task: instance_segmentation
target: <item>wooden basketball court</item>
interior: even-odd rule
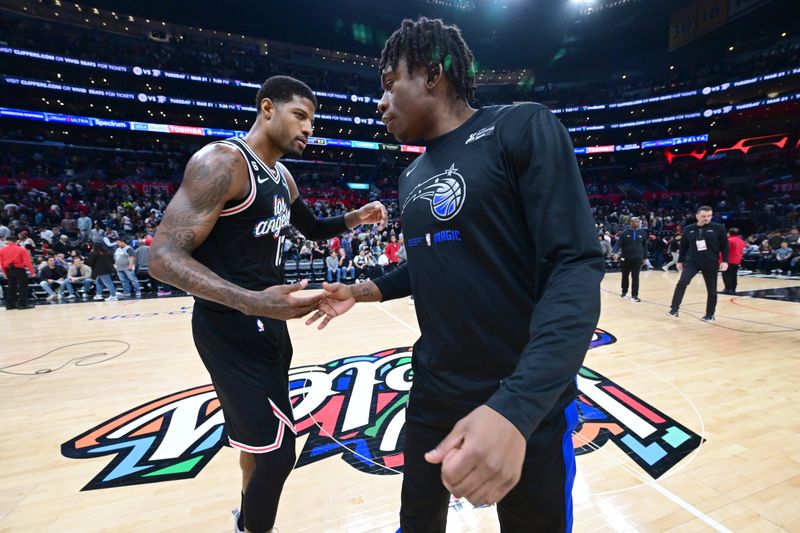
[[[690,285],[679,320],[665,315],[677,274],[658,271],[642,274],[641,304],[618,297],[619,274],[609,274],[603,283],[603,313],[580,377],[582,425],[572,439],[579,456],[575,490],[575,531],[797,531],[800,523],[800,425],[792,414],[800,403],[800,303],[783,300],[776,288],[800,286],[792,280],[740,278],[740,291],[767,289],[753,297],[720,295],[715,324],[702,323],[705,294],[700,276]],[[109,303],[42,305],[30,311],[0,311],[0,421],[0,531],[160,531],[231,532],[231,508],[239,505],[238,453],[223,445],[222,418],[208,376],[193,347],[190,330],[191,298],[167,298]],[[287,483],[277,521],[280,532],[397,531],[402,461],[398,440],[403,423],[411,346],[418,334],[413,308],[405,299],[384,304],[362,304],[320,333],[298,321],[290,323],[295,351],[292,375],[300,462]],[[467,502],[452,502],[448,531],[499,531],[493,508],[473,509]]]

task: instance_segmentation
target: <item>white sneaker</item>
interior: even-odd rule
[[[47,301],[53,301],[57,299],[59,297],[55,294],[51,295],[50,294],[47,298],[46,297]]]
[[[112,301],[117,301],[120,299],[116,296],[110,296],[105,299],[106,302]]]
[[[68,300],[73,300],[77,298],[78,297],[74,294],[70,294],[65,298]]]
[[[238,524],[240,513],[239,508],[235,508],[231,510],[233,517],[234,521],[234,525],[233,532],[236,533],[245,533],[244,529],[239,529]]]
[[[99,295],[95,295],[93,298],[94,301],[102,301],[104,299],[103,296],[98,294]]]

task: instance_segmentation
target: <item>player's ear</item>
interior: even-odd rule
[[[261,100],[260,107],[261,111],[267,119],[271,119],[274,114],[275,110],[275,106],[273,102],[270,98],[264,98]]]
[[[443,74],[443,67],[441,63],[427,65],[427,79],[426,84],[429,89],[433,89],[439,82]]]

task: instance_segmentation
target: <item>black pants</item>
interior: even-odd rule
[[[28,278],[26,270],[18,268],[14,266],[9,266],[6,270],[8,281],[8,293],[6,301],[6,305],[9,310],[17,307],[24,307],[28,305]]]
[[[575,472],[575,459],[571,434],[577,423],[577,411],[573,402],[558,422],[541,425],[529,442],[520,481],[496,506],[502,533],[543,533],[570,532],[572,528],[572,502],[571,495]],[[400,529],[402,533],[445,533],[450,494],[441,481],[441,465],[429,464],[423,456],[443,440],[450,431],[406,419],[404,453],[405,467],[401,494]]]
[[[717,262],[707,264],[685,263],[679,280],[675,289],[670,309],[675,310],[679,308],[685,293],[686,289],[695,275],[699,272],[701,272],[705,282],[707,290],[707,294],[706,315],[714,316],[717,299],[717,275],[719,266]]]
[[[734,293],[736,292],[737,282],[737,276],[738,270],[740,265],[736,264],[729,264],[728,269],[724,272],[722,272],[722,279],[724,284],[724,288],[725,292]]]
[[[623,258],[621,262],[622,282],[621,288],[623,295],[627,293],[629,285],[629,275],[632,281],[632,296],[637,298],[639,290],[639,275],[642,265],[643,259],[627,259]]]

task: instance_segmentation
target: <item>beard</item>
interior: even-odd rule
[[[293,140],[291,143],[283,147],[282,150],[284,156],[295,157],[302,157],[303,152],[305,148],[297,148]]]

